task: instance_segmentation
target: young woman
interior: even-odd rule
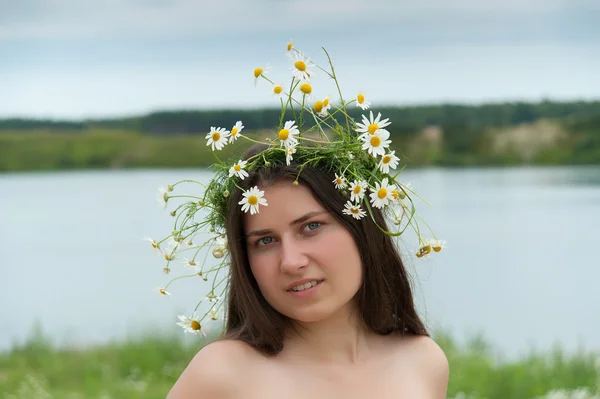
[[[225,337],[206,346],[195,356],[168,395],[168,399],[266,398],[445,398],[448,379],[448,362],[443,352],[429,336],[415,309],[409,278],[393,240],[379,228],[387,226],[382,211],[376,207],[371,207],[372,217],[354,218],[343,212],[348,196],[331,183],[339,176],[326,167],[300,166],[292,162],[258,167],[250,172],[229,195],[225,222],[231,263]],[[269,203],[254,214],[243,212],[244,194],[253,187],[259,187]],[[250,159],[263,151],[263,147],[255,146],[243,158]]]

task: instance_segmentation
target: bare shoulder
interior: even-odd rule
[[[235,397],[239,389],[240,376],[244,374],[243,371],[256,355],[254,350],[244,342],[231,340],[220,340],[206,345],[196,354],[168,394],[167,399],[190,399],[202,397],[208,399],[221,399]]]
[[[400,347],[403,347],[404,354],[410,357],[410,362],[415,366],[419,372],[431,387],[435,397],[445,398],[448,383],[449,373],[449,366],[447,358],[445,354],[438,344],[430,337],[422,335],[415,335],[413,336],[406,336],[402,338]]]

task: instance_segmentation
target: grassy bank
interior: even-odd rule
[[[85,349],[58,349],[49,344],[43,337],[39,336],[5,354],[0,354],[0,390],[6,399],[109,399],[134,398],[163,399],[189,361],[205,342],[200,340],[192,344],[185,344],[177,337],[147,337]],[[451,372],[448,397],[458,398],[519,399],[542,397],[552,391],[562,390],[586,389],[591,393],[587,396],[577,396],[578,399],[592,398],[593,393],[600,389],[600,370],[596,369],[596,357],[591,352],[568,355],[559,349],[543,354],[534,354],[514,362],[499,362],[490,348],[479,338],[464,346],[456,346],[449,337],[436,337],[437,341],[447,354]],[[552,398],[569,398],[556,393]]]
[[[162,135],[145,134],[135,130],[90,128],[79,131],[55,130],[38,130],[0,131],[0,171],[60,170],[106,168],[150,168],[205,167],[215,162],[215,158],[204,138],[204,134]],[[430,127],[410,133],[392,134],[394,148],[406,164],[418,166],[432,165],[447,166],[518,165],[549,165],[600,164],[600,129],[595,126],[564,125],[554,121],[541,120],[516,126],[476,130]],[[232,145],[228,145],[217,154],[223,160],[234,154],[239,155],[243,148],[249,146],[249,142],[241,139]],[[273,132],[243,130],[251,138],[273,137]]]

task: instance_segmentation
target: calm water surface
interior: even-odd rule
[[[533,349],[547,349],[557,343],[570,350],[580,348],[600,350],[600,270],[598,229],[600,225],[600,167],[574,167],[570,168],[448,169],[428,169],[404,172],[404,181],[409,181],[432,205],[419,204],[421,213],[441,237],[448,241],[448,249],[427,261],[409,261],[408,265],[417,277],[416,294],[421,313],[430,328],[447,330],[461,341],[480,332],[499,351],[508,356],[524,354]],[[144,236],[160,237],[170,232],[172,220],[156,203],[157,188],[184,178],[206,181],[210,176],[204,170],[145,170],[141,171],[120,171],[4,174],[0,176],[2,191],[0,198],[0,282],[0,350],[5,350],[30,335],[36,322],[58,344],[86,345],[136,335],[142,332],[160,332],[172,330],[177,314],[191,311],[204,285],[188,280],[172,288],[173,295],[166,300],[152,290],[166,283],[161,261],[142,240]],[[414,241],[407,239],[405,249],[414,247]]]

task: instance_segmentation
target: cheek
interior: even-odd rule
[[[264,287],[269,287],[274,283],[272,282],[276,277],[276,271],[273,266],[273,262],[272,257],[266,254],[254,255],[249,254],[248,257],[250,268],[253,275],[262,291]]]

